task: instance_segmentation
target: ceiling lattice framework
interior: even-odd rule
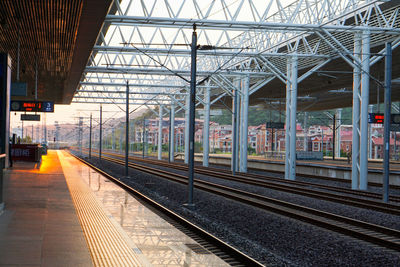
[[[299,82],[305,86],[299,86],[299,96],[312,98],[319,97],[320,105],[305,103],[306,106],[317,109],[324,107],[324,101],[337,101],[339,97],[321,93],[314,89],[320,85],[320,78],[313,79],[322,72],[338,66],[348,73],[353,64],[361,64],[352,56],[355,33],[368,30],[371,35],[372,65],[382,59],[384,42],[391,41],[395,49],[400,43],[400,1],[328,1],[301,0],[285,6],[285,1],[276,0],[272,1],[250,0],[230,1],[226,0],[214,1],[157,0],[149,1],[120,1],[114,1],[115,12],[106,16],[105,22],[84,73],[84,77],[75,98],[75,102],[102,103],[118,103],[125,95],[126,81],[129,81],[132,103],[161,104],[172,100],[182,105],[190,77],[190,46],[193,24],[197,25],[198,45],[207,45],[220,48],[211,50],[198,50],[197,63],[197,80],[209,79],[214,100],[218,97],[229,104],[229,97],[234,87],[234,80],[245,75],[250,75],[250,93],[256,96],[250,99],[253,104],[263,102],[263,96],[279,98],[284,94],[284,84],[286,77],[287,59],[295,54],[299,59]],[[329,89],[343,89],[347,82],[331,83]],[[204,86],[198,88],[198,100],[200,105]],[[156,98],[153,93],[160,93]]]

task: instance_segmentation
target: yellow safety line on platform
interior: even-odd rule
[[[141,266],[137,256],[110,219],[100,205],[94,194],[82,180],[79,175],[68,161],[60,150],[58,153],[72,199],[91,254],[94,266]]]

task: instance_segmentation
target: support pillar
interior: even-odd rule
[[[359,179],[360,167],[359,162],[360,156],[359,152],[360,132],[360,96],[361,74],[361,69],[358,65],[358,61],[354,60],[355,66],[353,72],[353,96],[352,123],[353,127],[352,140],[352,189],[359,189]],[[354,46],[354,57],[358,60],[360,60],[361,46],[361,37],[359,33],[356,33],[355,37]]]
[[[173,102],[171,102],[170,119],[170,126],[171,124],[170,131],[170,142],[169,148],[170,152],[169,157],[170,162],[173,162],[174,160],[174,154],[175,134],[174,130],[175,130],[174,124],[175,118],[175,106]]]
[[[292,56],[291,73],[291,92],[290,115],[290,142],[289,140],[290,146],[290,168],[289,173],[290,171],[289,180],[295,180],[296,170],[296,129],[297,95],[297,90],[298,68],[298,60],[296,56]]]
[[[291,94],[291,61],[288,57],[287,62],[287,70],[286,91],[286,104],[285,125],[286,128],[285,131],[285,179],[289,179],[290,173],[290,120],[290,116]]]
[[[360,185],[359,189],[363,190],[367,190],[368,184],[368,116],[369,94],[369,81],[370,59],[370,32],[367,30],[362,33],[362,53],[361,62],[362,66],[361,81],[361,105],[360,128],[361,135],[360,142]]]
[[[240,129],[239,118],[239,110],[240,112],[239,103],[239,96],[240,80],[238,79],[235,83],[235,88],[233,93],[232,108],[232,143],[231,147],[232,151],[231,164],[231,168],[233,175],[238,171],[238,167],[239,145],[239,133]]]
[[[249,94],[250,78],[248,74],[243,81],[242,94],[242,99],[241,112],[242,110],[241,119],[241,129],[242,127],[241,135],[241,139],[240,160],[240,172],[246,173],[247,171],[247,160],[248,134],[248,116]]]
[[[209,82],[208,82],[204,92],[204,115],[203,136],[203,166],[208,167],[209,165],[209,134],[210,114],[210,89]]]
[[[162,129],[163,111],[163,105],[160,105],[159,110],[159,119],[158,136],[158,160],[161,160],[162,158]]]

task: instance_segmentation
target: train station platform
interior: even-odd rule
[[[15,162],[13,167],[4,171],[5,210],[0,216],[0,266],[196,266],[226,266],[225,262],[212,254],[197,254],[187,245],[197,243],[147,208],[132,196],[94,170],[85,165],[64,151],[49,150],[48,154],[43,157],[41,164],[22,162]]]

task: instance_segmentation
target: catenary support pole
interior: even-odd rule
[[[146,133],[145,128],[145,118],[143,118],[143,124],[142,139],[142,158],[146,157],[145,156],[145,131]]]
[[[361,134],[360,147],[360,190],[367,190],[368,186],[368,116],[369,94],[369,82],[370,60],[370,32],[367,30],[362,33],[362,59],[361,88],[361,107],[360,130]]]
[[[188,164],[189,154],[189,130],[190,112],[190,95],[189,93],[186,97],[186,102],[185,109],[186,107],[185,114],[185,126],[184,147],[184,163]]]
[[[115,129],[113,126],[112,131],[112,149],[114,152],[116,147],[115,146]]]
[[[336,128],[336,156],[337,158],[341,157],[341,133],[342,115],[342,109],[340,108],[336,110],[336,123],[337,127]]]
[[[129,171],[128,167],[129,155],[129,83],[127,80],[126,89],[126,123],[125,139],[125,176],[128,177],[128,173]]]
[[[385,107],[384,122],[384,149],[383,184],[383,201],[387,203],[389,200],[389,175],[390,171],[389,167],[390,147],[390,139],[391,105],[391,91],[392,69],[392,50],[391,43],[387,42],[386,45],[386,49],[385,72],[385,92],[384,103]]]
[[[92,142],[92,114],[90,114],[90,120],[89,135],[89,159],[91,159]]]
[[[210,86],[209,82],[207,82],[207,86],[204,90],[204,115],[203,136],[203,166],[208,167],[209,165],[209,133],[210,113]]]
[[[308,151],[308,138],[307,121],[308,113],[306,112],[304,112],[304,138],[303,149],[304,151]],[[273,134],[273,129],[272,132]],[[272,149],[273,151],[273,148]]]
[[[336,156],[336,136],[337,138],[336,129],[336,114],[333,114],[332,122],[333,120],[332,126],[333,134],[333,138],[332,142],[333,140],[332,149],[333,149],[332,154],[332,159],[335,160]]]
[[[170,119],[170,136],[169,157],[170,162],[172,162],[174,161],[175,141],[175,106],[173,102],[171,102]]]
[[[356,59],[360,61],[361,45],[361,38],[360,33],[355,33],[354,48],[355,66],[353,70],[353,94],[352,121],[353,129],[351,158],[352,156],[352,189],[359,189],[359,154],[360,132],[360,96],[361,74],[361,69],[356,61]]]
[[[162,158],[162,130],[163,112],[163,105],[160,105],[159,108],[159,116],[158,139],[158,160],[161,160]]]
[[[100,103],[100,114],[99,131],[99,160],[101,163],[102,157],[101,159],[102,153],[102,106]]]
[[[189,163],[188,170],[188,201],[187,206],[193,206],[193,194],[194,172],[194,139],[195,117],[195,111],[196,89],[196,66],[197,44],[197,38],[196,27],[197,26],[193,25],[192,41],[191,48],[191,72],[190,89],[189,100],[190,98],[188,109],[189,107],[189,144],[188,165]]]

